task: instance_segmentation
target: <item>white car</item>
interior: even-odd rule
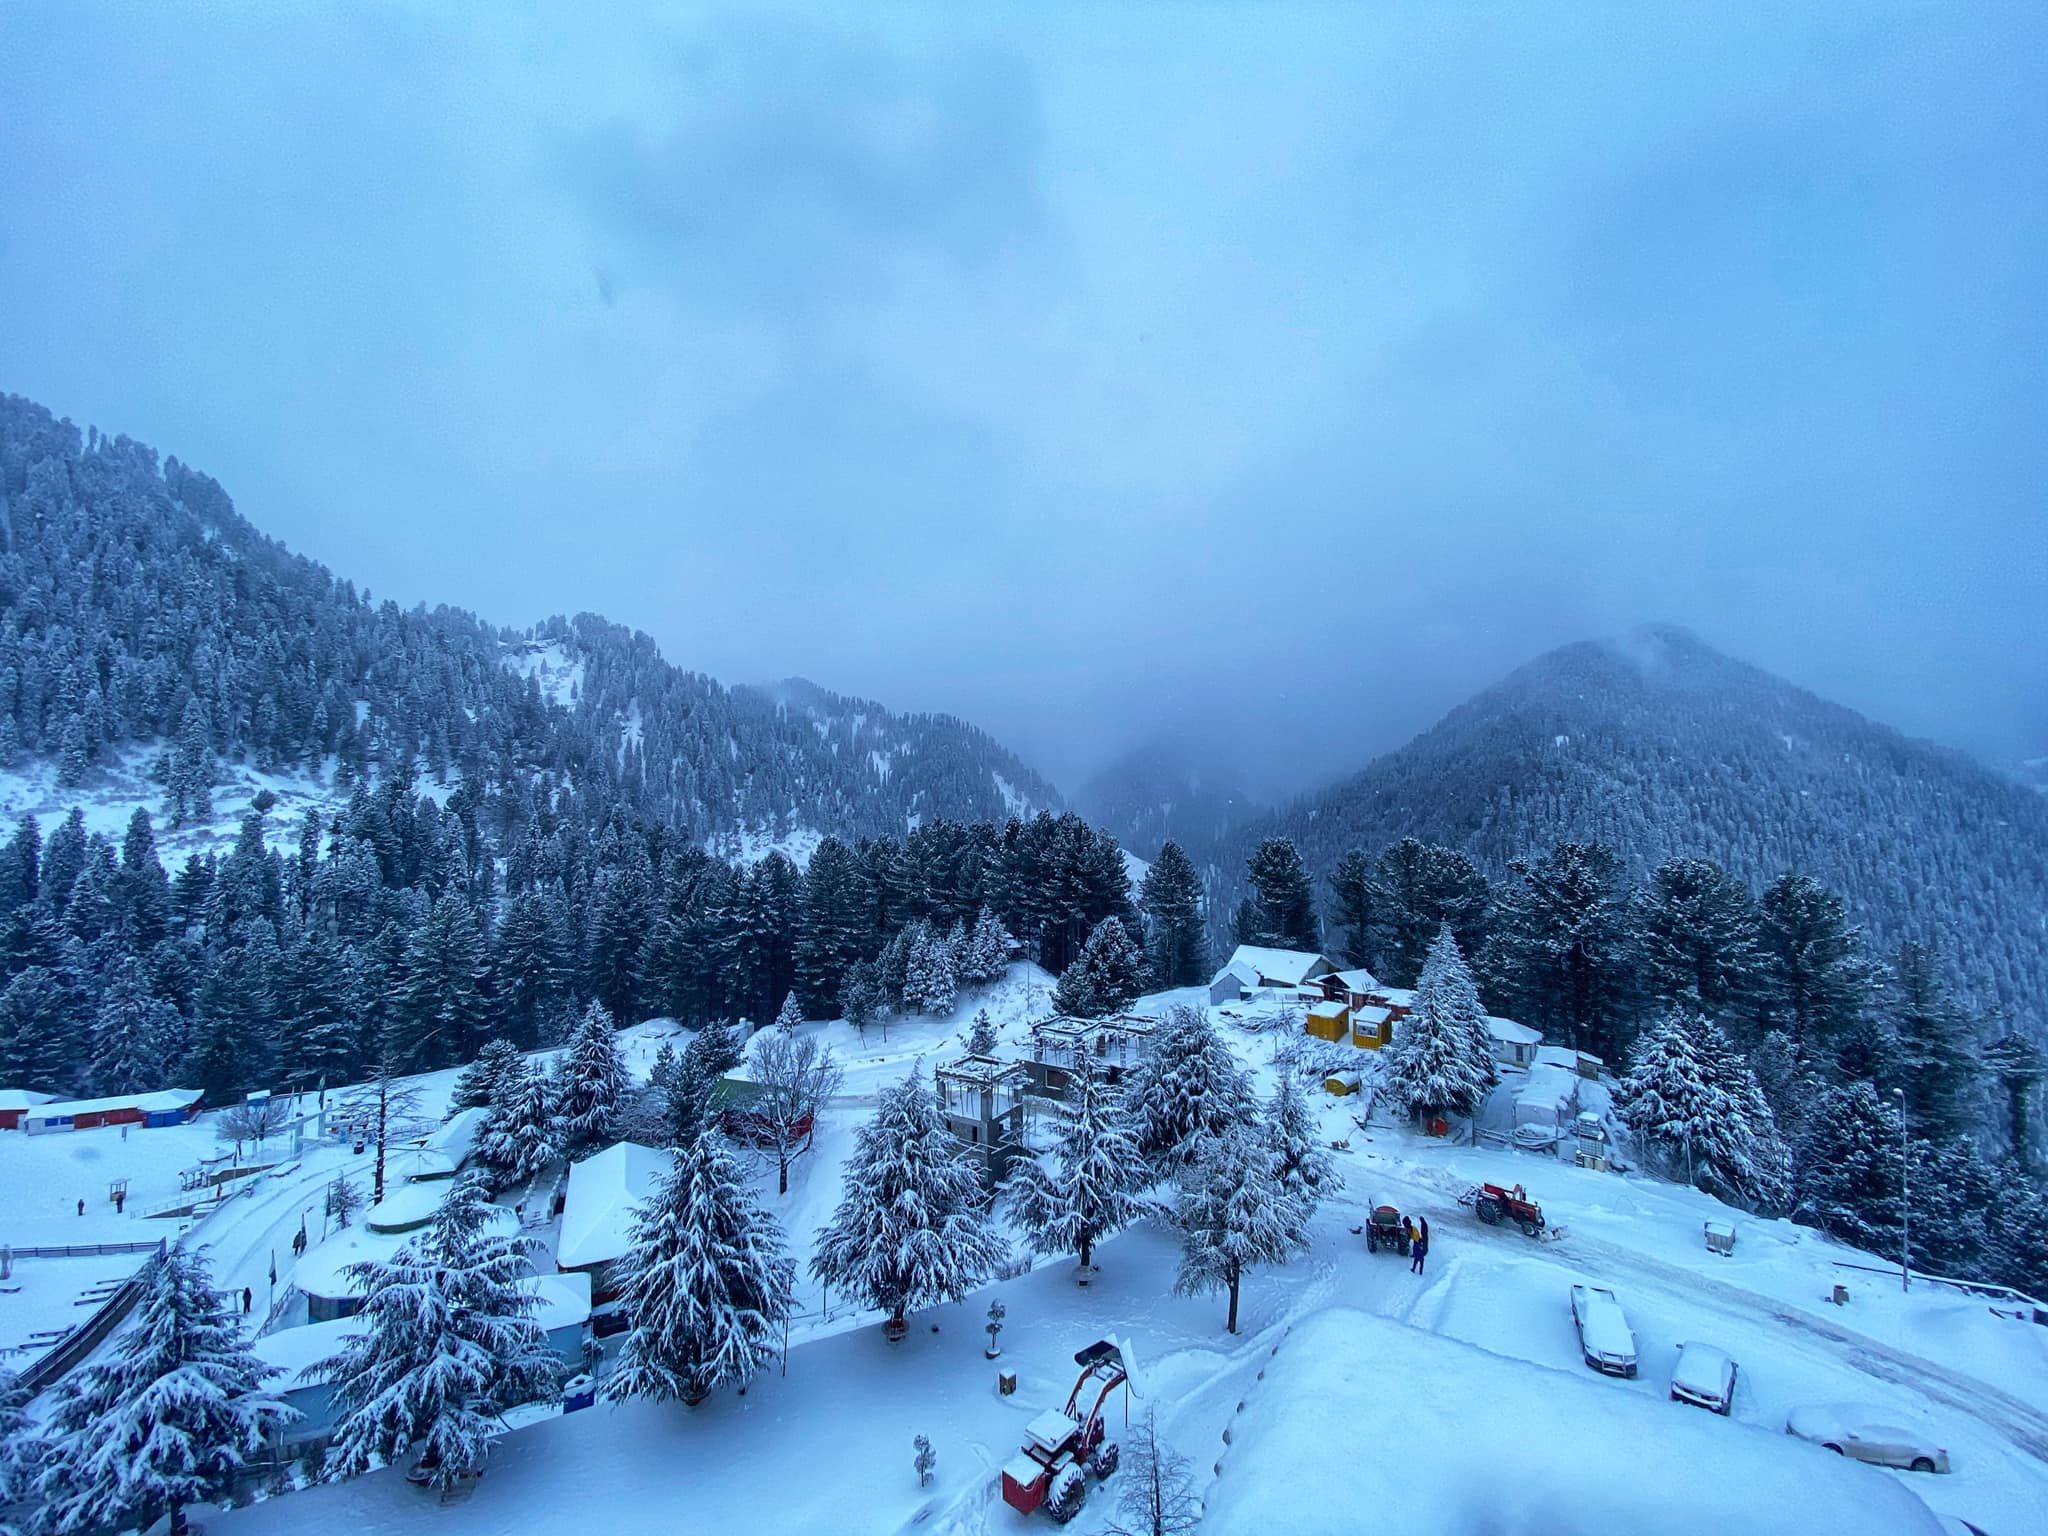
[[[1736,1363],[1721,1350],[1702,1343],[1689,1341],[1681,1345],[1678,1359],[1671,1376],[1669,1394],[1672,1399],[1700,1406],[1725,1416],[1731,1412],[1737,1371]]]
[[[1880,1410],[1853,1404],[1808,1405],[1793,1410],[1787,1419],[1787,1433],[1811,1441],[1846,1457],[1874,1464],[1922,1472],[1949,1472],[1949,1451],[1932,1443],[1926,1435],[1887,1420]]]
[[[1575,1284],[1571,1288],[1571,1310],[1580,1338],[1583,1359],[1588,1366],[1598,1371],[1634,1378],[1638,1370],[1636,1339],[1612,1290]]]

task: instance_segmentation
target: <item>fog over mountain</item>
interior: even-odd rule
[[[266,12],[30,2],[0,11],[0,383],[78,422],[165,445],[220,479],[262,530],[403,605],[447,602],[506,622],[587,610],[651,635],[670,659],[732,683],[802,675],[835,692],[973,719],[1066,789],[1163,733],[1231,736],[1205,768],[1283,794],[1337,778],[1548,647],[1666,619],[1875,717],[2004,762],[2048,754],[2043,398],[2048,122],[2037,105],[2048,18],[2042,7],[1585,9],[1570,18],[1493,8],[1185,9],[828,10],[778,16],[393,5]]]

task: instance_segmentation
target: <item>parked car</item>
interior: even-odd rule
[[[1571,1288],[1571,1309],[1578,1330],[1584,1362],[1597,1371],[1633,1378],[1638,1373],[1637,1341],[1612,1290],[1575,1284]]]
[[[1700,1406],[1725,1416],[1731,1413],[1737,1370],[1736,1364],[1728,1355],[1715,1347],[1694,1341],[1682,1343],[1670,1380],[1669,1393],[1671,1399]]]
[[[1787,1433],[1820,1445],[1839,1454],[1868,1463],[1922,1472],[1947,1472],[1951,1469],[1948,1451],[1917,1430],[1902,1427],[1884,1417],[1882,1411],[1853,1403],[1799,1406],[1787,1417]]]

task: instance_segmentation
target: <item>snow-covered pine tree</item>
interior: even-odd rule
[[[0,1536],[22,1536],[22,1527],[9,1521],[7,1511],[28,1503],[35,1480],[50,1449],[37,1424],[26,1413],[30,1393],[13,1370],[0,1365]]]
[[[1007,969],[1011,936],[995,913],[987,906],[982,906],[978,912],[966,946],[961,969],[961,980],[968,985],[989,985],[1000,979]]]
[[[479,1163],[492,1171],[505,1188],[531,1180],[563,1153],[558,1137],[552,1086],[545,1071],[521,1060],[499,1078],[496,1098],[476,1136],[475,1151]]]
[[[1888,1256],[1895,1250],[1901,1217],[1901,1142],[1898,1116],[1869,1082],[1855,1082],[1828,1090],[1810,1112],[1795,1150],[1796,1190],[1795,1219],[1870,1252]]]
[[[349,1476],[422,1450],[421,1468],[432,1485],[444,1489],[481,1467],[494,1428],[503,1428],[503,1412],[553,1390],[560,1367],[532,1313],[537,1299],[521,1282],[531,1273],[529,1240],[488,1234],[487,1186],[479,1174],[459,1175],[426,1234],[402,1246],[392,1258],[352,1264],[347,1272],[363,1293],[364,1328],[317,1368],[333,1383],[338,1420],[326,1463],[330,1475]]]
[[[952,1010],[957,990],[951,947],[944,936],[934,931],[929,925],[920,923],[906,960],[905,977],[901,994],[905,1006],[914,1012],[944,1015]]]
[[[326,1188],[323,1201],[325,1214],[339,1227],[346,1228],[355,1212],[361,1209],[362,1199],[360,1191],[344,1172],[339,1172]]]
[[[184,1531],[186,1505],[219,1500],[231,1491],[238,1473],[273,1431],[297,1415],[263,1385],[276,1372],[249,1352],[201,1254],[173,1247],[149,1264],[135,1320],[115,1341],[108,1356],[64,1378],[49,1426],[50,1456],[38,1473],[36,1490],[51,1528],[61,1533],[152,1522],[168,1513],[172,1532]]]
[[[1297,1075],[1282,1069],[1265,1113],[1264,1126],[1272,1146],[1275,1182],[1281,1193],[1302,1204],[1304,1222],[1324,1198],[1342,1189],[1343,1183],[1324,1144]]]
[[[1756,1074],[1719,1025],[1700,1016],[1693,1047],[1709,1087],[1726,1103],[1730,1112],[1726,1119],[1717,1118],[1710,1126],[1701,1154],[1731,1198],[1763,1212],[1780,1212],[1788,1207],[1791,1197],[1791,1157]]]
[[[1747,888],[1711,859],[1684,858],[1669,860],[1654,870],[1638,901],[1642,956],[1643,1003],[1660,1013],[1690,995],[1711,1018],[1729,1018],[1747,1010],[1761,963],[1755,902]]]
[[[1635,912],[1621,857],[1604,844],[1566,841],[1540,857],[1510,861],[1513,879],[1499,897],[1495,919],[1494,966],[1501,983],[1499,991],[1517,1020],[1543,1031],[1546,1037],[1609,1059],[1619,1059],[1633,1015],[1630,996],[1635,974]]]
[[[755,1201],[737,1165],[716,1132],[706,1132],[677,1150],[673,1167],[635,1216],[630,1247],[617,1268],[624,1312],[634,1320],[606,1389],[613,1400],[636,1397],[695,1405],[724,1383],[742,1386],[774,1356],[793,1303],[794,1270],[779,1223]]]
[[[1201,1505],[1188,1459],[1174,1450],[1156,1429],[1156,1411],[1148,1408],[1142,1420],[1125,1436],[1120,1461],[1118,1520],[1106,1528],[1112,1536],[1189,1536],[1201,1525]]]
[[[1236,1333],[1243,1272],[1258,1265],[1279,1264],[1308,1248],[1307,1210],[1278,1187],[1271,1148],[1250,1126],[1236,1125],[1221,1135],[1202,1138],[1197,1159],[1179,1175],[1173,1219],[1182,1236],[1183,1253],[1175,1284],[1176,1294],[1193,1295],[1222,1290],[1229,1296],[1227,1332]]]
[[[666,1092],[671,1085],[678,1062],[678,1055],[672,1042],[663,1040],[650,1067],[648,1080],[650,1087]]]
[[[744,1059],[744,1047],[729,1022],[721,1017],[713,1017],[700,1028],[689,1044],[700,1052],[704,1070],[712,1081],[728,1073]]]
[[[2006,1142],[2009,1154],[2024,1167],[2034,1166],[2034,1099],[2042,1081],[2048,1077],[2048,1056],[2027,1037],[2009,1032],[1993,1040],[1985,1049],[1982,1062],[2003,1096]]]
[[[686,1147],[701,1133],[712,1126],[715,1080],[709,1073],[708,1062],[711,1051],[702,1047],[701,1033],[681,1053],[665,1087],[664,1128],[668,1146]]]
[[[1032,1251],[1041,1255],[1076,1254],[1084,1280],[1091,1268],[1094,1245],[1147,1212],[1140,1193],[1150,1176],[1124,1124],[1120,1100],[1084,1054],[1070,1075],[1070,1099],[1063,1107],[1065,1119],[1049,1168],[1037,1158],[1023,1160],[1012,1172],[1004,1193],[1008,1211]]]
[[[631,1086],[631,1077],[618,1047],[612,1016],[600,1003],[591,1003],[572,1034],[561,1063],[556,1112],[556,1134],[565,1151],[578,1151],[603,1144],[610,1136],[614,1119]]]
[[[1690,1182],[1697,1176],[1699,1159],[1713,1139],[1722,1137],[1724,1146],[1737,1112],[1725,1093],[1710,1081],[1708,1067],[1700,1058],[1697,1042],[1708,1025],[1689,999],[1672,1008],[1658,1024],[1637,1039],[1630,1066],[1613,1094],[1616,1111],[1632,1132],[1640,1146],[1667,1159]]]
[[[112,1095],[154,1088],[177,1070],[185,1055],[185,1020],[174,1005],[150,994],[139,963],[128,961],[117,970],[102,994],[93,1022],[91,1079],[98,1093]]]
[[[1449,925],[1465,955],[1476,955],[1489,930],[1492,891],[1485,876],[1465,853],[1407,837],[1382,852],[1372,868],[1370,890],[1363,902],[1369,913],[1369,943],[1381,969],[1377,973],[1391,985],[1413,987],[1443,926]]]
[[[1410,1013],[1400,1021],[1384,1088],[1391,1101],[1409,1116],[1429,1119],[1448,1113],[1473,1114],[1496,1076],[1483,1008],[1454,936],[1445,924],[1424,963]]]
[[[978,1010],[968,1035],[967,1048],[970,1053],[985,1056],[993,1055],[999,1044],[997,1030],[986,1009]]]
[[[874,1120],[858,1131],[855,1151],[844,1169],[844,1196],[831,1221],[819,1233],[810,1271],[814,1277],[887,1314],[889,1330],[900,1337],[908,1310],[960,1297],[989,1277],[1006,1256],[1006,1246],[990,1221],[979,1171],[961,1155],[931,1092],[915,1069],[905,1080],[882,1090]]]
[[[500,1038],[486,1042],[475,1059],[458,1074],[451,1093],[451,1113],[462,1108],[494,1106],[502,1097],[501,1084],[507,1081],[514,1070],[524,1070],[524,1056],[511,1041]]]
[[[1140,899],[1149,927],[1151,965],[1160,987],[1173,988],[1203,983],[1208,969],[1202,882],[1194,865],[1177,841],[1166,840],[1141,884]]]
[[[848,969],[839,999],[842,1018],[864,1039],[866,1029],[885,1008],[886,998],[877,980],[873,963],[860,961]]]
[[[1941,1144],[1975,1131],[1982,1119],[1978,1095],[1980,1049],[1970,1018],[1954,1000],[1940,974],[1935,955],[1926,945],[1910,939],[1900,945],[1894,961],[1888,999],[1895,1041],[1890,1085],[1903,1089],[1913,1134]]]
[[[1095,964],[1085,947],[1058,977],[1051,999],[1053,1008],[1060,1014],[1076,1018],[1092,1018],[1104,1016],[1111,1011],[1103,1005],[1096,984]]]
[[[1216,1137],[1253,1116],[1256,1106],[1248,1079],[1201,1009],[1179,1004],[1166,1012],[1122,1085],[1130,1132],[1154,1177],[1170,1177],[1194,1158],[1203,1139]]]
[[[793,989],[785,997],[775,1020],[775,1026],[778,1030],[789,1031],[809,1023]]]
[[[1863,950],[1862,933],[1848,924],[1843,900],[1810,876],[1788,873],[1765,889],[1758,903],[1761,964],[1758,974],[1758,999],[1765,1025],[1789,1034],[1803,1060],[1822,1060],[1862,1021],[1879,989]]]

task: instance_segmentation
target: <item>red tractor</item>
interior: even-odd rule
[[[1525,1189],[1519,1184],[1510,1189],[1489,1183],[1474,1187],[1461,1198],[1461,1204],[1469,1204],[1482,1222],[1493,1226],[1507,1220],[1517,1225],[1526,1236],[1541,1238],[1546,1235],[1546,1226],[1540,1205],[1527,1197]]]
[[[1073,1359],[1082,1369],[1064,1409],[1047,1409],[1029,1423],[1021,1450],[1001,1471],[1003,1499],[1025,1515],[1042,1507],[1058,1523],[1065,1524],[1079,1512],[1086,1494],[1086,1474],[1092,1470],[1098,1479],[1110,1476],[1118,1464],[1118,1446],[1105,1442],[1104,1404],[1110,1392],[1128,1382],[1124,1357],[1114,1341],[1101,1340],[1077,1353]]]

